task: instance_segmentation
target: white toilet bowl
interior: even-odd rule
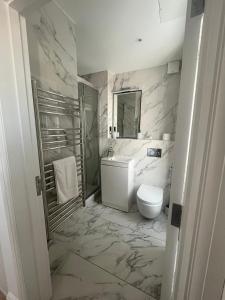
[[[137,204],[140,214],[144,216],[145,218],[152,219],[156,217],[160,214],[162,206],[163,200],[163,189],[158,187],[142,184],[139,188],[137,192]]]

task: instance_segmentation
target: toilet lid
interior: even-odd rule
[[[163,189],[158,187],[142,184],[139,188],[137,192],[137,195],[139,199],[148,204],[156,205],[157,204],[161,204],[163,200]]]

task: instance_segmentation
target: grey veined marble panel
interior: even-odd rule
[[[81,256],[82,258],[118,278],[127,284],[142,292],[151,299],[159,299],[163,273],[163,263],[165,248],[167,219],[163,212],[157,219],[150,221],[142,218],[138,212],[125,213],[94,203],[90,203],[67,221],[61,230],[54,234],[53,239],[54,243],[50,249],[50,257],[55,279],[64,276],[62,280],[66,281],[66,275],[76,273],[77,279],[83,276],[75,272],[77,266],[69,263],[70,271],[65,272],[64,265],[72,254]],[[128,299],[126,298],[108,298],[111,299]],[[67,280],[73,280],[71,277]],[[98,299],[106,299],[104,298],[95,298]],[[86,299],[92,299],[90,293],[90,298]],[[63,274],[61,271],[63,267]],[[108,290],[110,293],[110,286]]]
[[[173,165],[174,141],[164,141],[160,140],[163,133],[170,133],[173,140],[175,133],[179,92],[180,82],[180,73],[174,74],[167,74],[167,64],[159,67],[144,69],[126,73],[114,74],[106,71],[88,75],[84,77],[99,89],[99,112],[98,116],[99,120],[100,148],[100,156],[106,156],[108,147],[112,145],[115,155],[124,155],[132,157],[135,161],[135,185],[136,189],[143,183],[158,186],[164,188],[164,195],[165,203],[169,201],[169,195],[171,167]],[[121,90],[122,89],[142,89],[141,118],[141,130],[145,137],[145,140],[125,139],[108,139],[108,127],[111,123],[112,119],[112,92]],[[151,158],[147,157],[147,147],[157,147],[162,149],[162,158]]]
[[[77,68],[76,45],[75,26],[52,1],[42,7],[40,10],[27,17],[28,42],[31,70],[31,75],[40,80],[46,87],[57,91],[68,96],[77,97],[78,93],[77,80]]]
[[[177,111],[180,83],[180,73],[174,74],[167,74],[167,64],[162,66],[118,74],[113,74],[109,71],[105,71],[87,75],[84,77],[99,89],[99,123],[100,145],[100,155],[105,155],[105,151],[108,147],[109,128],[112,124],[112,110],[113,92],[123,89],[142,89],[141,115],[141,122],[140,127],[145,139],[152,137],[153,140],[160,140],[163,133],[170,133],[172,138],[174,140],[177,115]]]
[[[90,263],[74,253],[70,253],[59,270],[52,276],[53,292],[53,300],[77,299],[86,300],[155,300],[144,293],[96,266]]]
[[[76,40],[75,33],[75,26],[55,4],[52,1],[45,5],[34,13],[27,17],[27,23],[28,41],[31,73],[32,77],[38,79],[39,83],[39,86],[45,90],[52,90],[60,93],[64,95],[78,98],[77,73]],[[72,128],[73,126],[71,118],[67,117],[68,116],[41,115],[41,122],[43,127],[54,128]],[[59,159],[65,156],[73,155],[72,149],[64,149],[46,152],[44,154],[44,158],[45,162],[51,161],[55,159]]]
[[[103,72],[99,72],[83,76],[84,78],[90,82],[97,88],[99,92],[98,103],[98,115],[99,137],[99,146],[100,156],[104,155],[104,154],[108,148],[108,129],[109,119],[108,121],[109,116],[108,103],[111,98],[110,84],[111,80],[110,81],[111,76],[110,72],[106,71],[101,71]]]
[[[169,201],[169,193],[171,181],[171,170],[173,163],[174,146],[174,142],[170,141],[143,140],[128,139],[113,139],[108,142],[112,147],[114,151],[115,155],[128,156],[134,159],[135,164],[134,167],[135,176],[134,177],[134,182],[136,191],[141,184],[146,184],[160,187],[164,189],[164,204],[167,204]],[[158,148],[162,149],[162,158],[147,157],[147,148]]]
[[[158,67],[117,74],[115,74],[113,78],[112,91],[118,91],[124,89],[138,89],[142,90],[141,113],[141,121],[140,128],[145,138],[151,138],[157,140],[161,139],[163,133],[170,133],[173,140],[175,135],[175,130],[177,109],[180,83],[180,73],[174,74],[167,74],[167,64]]]

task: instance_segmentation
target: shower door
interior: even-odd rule
[[[92,194],[99,189],[100,185],[99,159],[99,145],[98,122],[98,91],[93,88],[82,83],[79,83],[78,87],[79,89],[79,97],[83,97],[83,119],[84,141],[85,164],[86,184],[86,197],[88,197]]]

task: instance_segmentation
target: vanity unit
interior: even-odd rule
[[[101,174],[102,196],[102,203],[107,206],[118,209],[123,211],[128,212],[132,202],[135,198],[134,191],[134,161],[128,157],[123,157],[116,156],[110,157],[102,158],[101,163]]]

